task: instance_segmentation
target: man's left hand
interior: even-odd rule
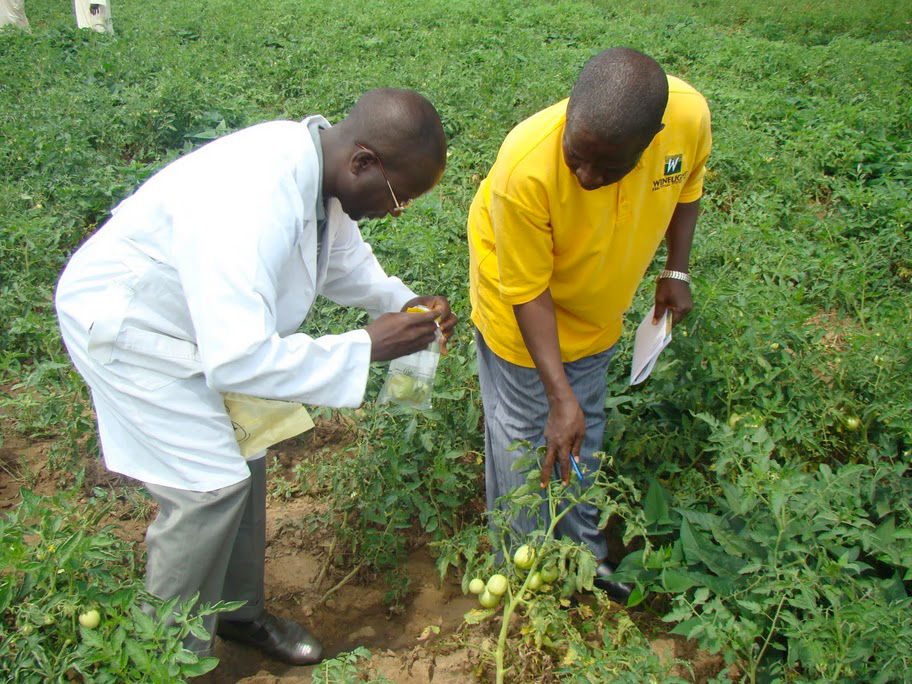
[[[667,309],[672,311],[672,324],[675,325],[687,315],[694,306],[689,284],[680,280],[665,278],[658,281],[656,287],[654,324],[659,322]]]
[[[458,321],[456,315],[451,311],[450,306],[446,297],[437,295],[438,296],[420,296],[406,302],[401,311],[404,311],[410,307],[421,305],[438,314],[437,318],[439,326],[443,335],[443,348],[442,350],[445,354],[446,343]]]

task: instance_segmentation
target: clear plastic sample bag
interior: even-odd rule
[[[438,327],[435,340],[425,349],[393,360],[390,364],[386,378],[378,399],[379,403],[393,403],[419,410],[429,410],[432,406],[431,398],[437,366],[441,355],[443,336]],[[409,308],[409,311],[428,311],[423,307]]]

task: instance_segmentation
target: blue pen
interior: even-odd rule
[[[583,482],[584,478],[582,473],[576,461],[571,454],[570,460],[573,468],[575,472],[581,483]]]

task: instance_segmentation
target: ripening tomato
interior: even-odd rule
[[[488,608],[493,608],[497,606],[500,601],[500,596],[493,594],[486,589],[479,597],[479,602],[483,607]]]
[[[508,588],[508,580],[503,574],[496,574],[490,577],[486,585],[486,590],[492,594],[499,597],[505,594]]]
[[[521,545],[515,552],[513,558],[514,564],[519,568],[525,570],[529,569],[532,565],[535,559],[535,549],[528,545]]]
[[[100,622],[100,614],[98,610],[93,609],[80,614],[78,619],[81,626],[87,629],[93,629],[97,628]]]
[[[543,583],[547,584],[555,581],[559,576],[559,571],[557,567],[553,564],[549,564],[542,568],[541,572],[541,576]]]

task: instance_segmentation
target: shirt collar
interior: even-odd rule
[[[330,125],[324,118],[315,116],[310,118],[305,121],[309,132],[313,140],[317,158],[317,182],[316,205],[315,209],[317,221],[322,221],[326,219],[325,201],[323,195],[323,166],[324,162],[322,148],[319,131],[330,127]]]

